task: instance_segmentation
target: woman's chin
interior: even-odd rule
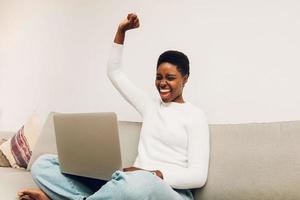
[[[165,103],[170,103],[172,101],[168,98],[162,98],[161,96],[161,100]]]
[[[172,99],[170,93],[166,93],[168,94],[160,94],[160,96],[162,100],[164,103],[168,103],[172,101]]]

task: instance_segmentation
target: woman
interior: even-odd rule
[[[32,165],[32,175],[40,189],[25,189],[19,193],[20,198],[24,198],[44,200],[53,199],[85,199],[89,200],[114,199],[126,199],[139,200],[143,199],[164,200],[188,200],[193,199],[192,192],[188,189],[202,187],[205,183],[207,177],[209,154],[209,139],[208,126],[203,112],[192,104],[184,101],[182,93],[189,76],[189,60],[183,53],[176,51],[167,51],[159,56],[155,84],[161,98],[158,100],[149,98],[145,93],[129,81],[121,68],[121,59],[126,31],[139,27],[139,20],[136,14],[128,14],[127,18],[119,24],[108,65],[107,73],[114,86],[123,96],[143,117],[143,125],[141,131],[137,157],[133,166],[114,173],[111,180],[105,183],[97,180],[75,176],[65,175],[60,172],[57,156],[53,155],[43,155]]]

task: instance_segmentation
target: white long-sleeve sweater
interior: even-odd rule
[[[114,86],[122,95],[142,116],[143,120],[138,149],[138,155],[133,166],[149,170],[161,170],[165,181],[172,187],[176,189],[186,189],[202,187],[205,183],[207,178],[209,157],[209,130],[205,115],[202,110],[194,106],[190,103],[179,103],[173,102],[169,103],[165,103],[159,99],[155,100],[147,96],[145,92],[134,85],[121,70],[121,65],[123,46],[114,43],[108,64],[107,73]]]

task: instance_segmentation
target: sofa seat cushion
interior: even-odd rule
[[[5,174],[9,174],[19,172],[25,172],[25,170],[21,168],[17,168],[5,167],[0,167],[0,171],[1,183],[2,181],[2,176]]]
[[[37,187],[32,178],[30,172],[23,169],[5,168],[0,167],[0,175],[1,179],[0,184],[0,199],[7,200],[11,200],[16,199],[18,191],[25,188],[37,188]]]

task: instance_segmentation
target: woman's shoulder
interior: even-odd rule
[[[190,102],[186,102],[187,108],[189,111],[189,112],[199,115],[203,115],[205,114],[203,109],[199,106],[197,106],[194,104]]]
[[[196,105],[189,102],[187,102],[187,106],[186,106],[187,108],[185,114],[186,112],[186,116],[189,123],[198,123],[200,119],[201,122],[202,121],[206,121],[206,115],[204,111],[201,107]]]

